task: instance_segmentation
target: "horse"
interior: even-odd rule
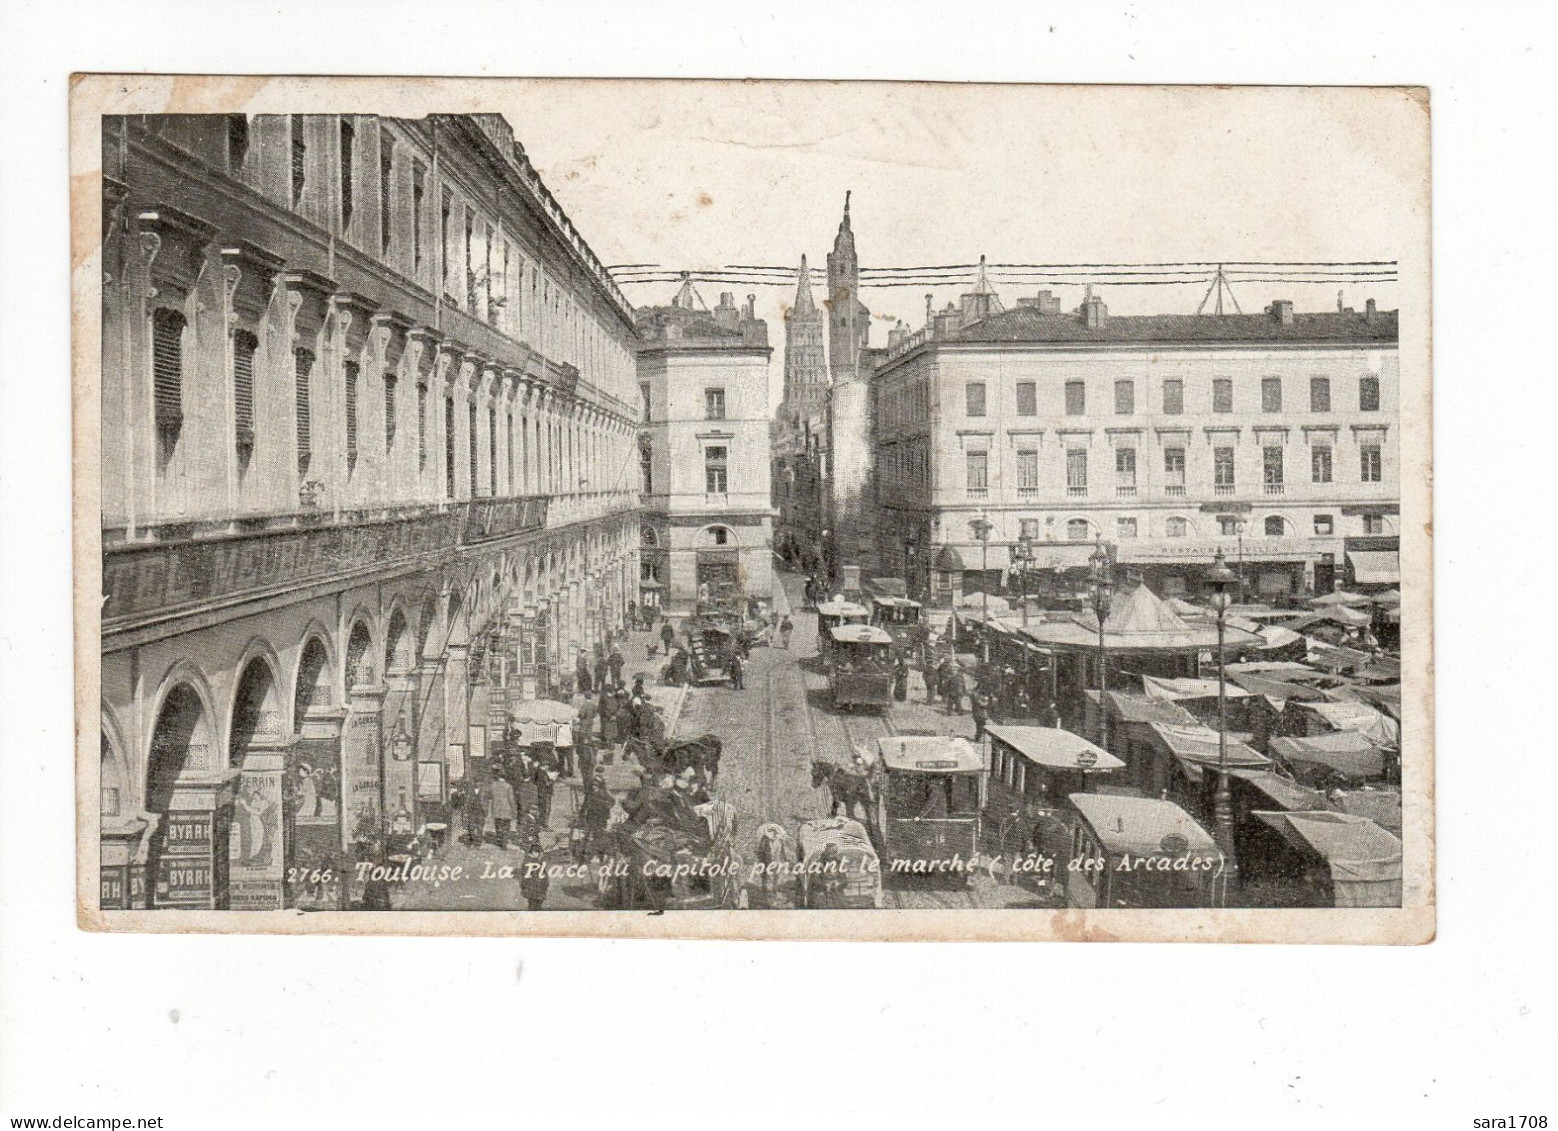
[[[626,751],[636,757],[645,770],[653,774],[671,774],[677,777],[690,767],[698,771],[711,786],[717,778],[722,752],[722,742],[715,734],[704,734],[696,738],[681,740],[659,745],[638,736],[629,737]]]
[[[830,816],[838,816],[841,805],[845,816],[854,818],[856,803],[861,806],[866,819],[870,818],[874,801],[869,775],[852,773],[835,763],[823,760],[812,761],[811,772],[813,789],[827,786],[830,798]]]

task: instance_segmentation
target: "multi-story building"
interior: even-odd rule
[[[774,547],[781,556],[809,572],[820,568],[822,561],[822,532],[824,528],[825,472],[823,463],[830,384],[826,350],[826,322],[824,312],[815,303],[808,264],[803,254],[798,272],[795,301],[785,315],[783,398],[772,428],[773,503],[778,513]]]
[[[1013,544],[1027,538],[1040,574],[1083,567],[1096,540],[1165,595],[1193,590],[1219,547],[1242,573],[1251,597],[1329,588],[1344,577],[1350,551],[1388,552],[1398,531],[1397,315],[1375,310],[1302,313],[1280,300],[1258,315],[1111,316],[1100,299],[1090,295],[1078,312],[1064,313],[1049,293],[1022,300],[1010,311],[985,313],[977,289],[959,309],[943,311],[918,333],[895,332],[873,379],[881,568],[909,575],[916,590],[943,604],[969,589],[1009,588]]]
[[[716,309],[708,310],[687,281],[669,306],[640,308],[637,370],[643,413],[640,465],[644,508],[639,545],[643,579],[659,586],[668,612],[690,612],[700,600],[772,597],[772,509],[770,483],[769,347],[766,322],[755,316],[755,298],[738,308],[731,293],[723,293]]]
[[[497,115],[437,116],[422,120],[314,114],[105,118],[102,325],[101,827],[104,907],[347,906],[355,896],[342,864],[386,835],[442,815],[451,787],[504,736],[504,700],[552,692],[572,653],[619,625],[637,574],[633,312]]]
[[[869,329],[871,313],[860,300],[859,266],[847,193],[844,210],[832,251],[827,256],[828,303],[828,349],[831,390],[827,420],[825,483],[828,489],[824,544],[827,570],[835,583],[844,580],[846,569],[867,577],[876,572],[875,514],[873,505]]]

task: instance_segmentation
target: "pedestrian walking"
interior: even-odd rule
[[[578,762],[580,779],[584,782],[591,781],[597,768],[596,754],[593,737],[581,737],[576,740],[575,748]]]
[[[785,650],[789,650],[794,626],[790,617],[787,613],[781,621],[779,628],[782,639],[782,645]]]
[[[507,848],[510,828],[517,815],[514,792],[510,783],[501,776],[495,776],[491,788],[491,814],[499,846]]]
[[[1048,727],[1057,728],[1062,726],[1061,717],[1056,704],[1053,701],[1048,704],[1044,714],[1044,725]]]
[[[744,689],[744,663],[739,649],[735,649],[732,653],[729,665],[733,690],[739,690]]]
[[[549,828],[556,776],[554,771],[546,764],[538,762],[534,774],[534,779],[537,795],[537,812],[540,828]]]
[[[554,740],[560,772],[563,777],[572,777],[574,770],[574,739],[572,725],[565,719],[557,727]]]
[[[576,662],[576,671],[575,680],[577,689],[581,694],[590,695],[593,691],[590,667],[586,654],[581,650],[578,654]]]
[[[608,789],[603,773],[591,778],[586,786],[580,812],[580,818],[585,830],[584,853],[588,855],[597,851],[606,843],[608,826],[615,801]]]
[[[618,704],[615,696],[603,690],[599,704],[602,734],[602,752],[604,764],[610,765],[614,763],[619,735],[617,714]]]
[[[473,777],[466,783],[463,795],[462,815],[465,831],[465,841],[471,847],[475,847],[483,840],[487,815],[487,792],[481,783]]]
[[[538,840],[526,848],[526,854],[520,870],[520,884],[521,892],[529,911],[538,911],[543,910],[549,887],[549,878],[546,873],[546,862],[541,844]]]
[[[675,640],[675,632],[669,618],[662,623],[660,631],[660,638],[667,656],[669,655]]]
[[[620,688],[623,684],[623,675],[624,659],[621,652],[617,647],[613,646],[608,657],[608,666],[613,686]]]
[[[976,743],[982,740],[988,720],[988,698],[982,690],[976,690],[970,698],[971,713],[975,728],[974,739]]]
[[[607,688],[609,671],[605,654],[603,652],[596,658],[595,671],[596,686],[602,689]]]
[[[906,702],[908,693],[909,673],[908,663],[906,657],[900,656],[895,663],[893,686],[893,698],[899,702]]]
[[[586,742],[593,742],[596,731],[596,721],[598,717],[598,708],[595,700],[590,697],[585,697],[578,707],[578,724],[575,741],[581,745]]]

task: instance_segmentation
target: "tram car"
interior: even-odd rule
[[[901,655],[913,655],[925,631],[923,624],[923,606],[907,596],[907,586],[901,578],[872,578],[866,585],[865,591],[871,624],[884,630],[892,637],[895,657]]]
[[[987,796],[987,772],[983,751],[967,739],[919,735],[886,737],[878,740],[876,825],[883,845],[883,868],[913,875],[923,870],[969,882],[973,873],[943,873],[939,866],[949,865],[955,857],[967,863],[973,860],[979,844],[982,816]]]
[[[826,651],[826,665],[832,701],[835,707],[850,709],[861,707],[887,709],[892,705],[894,672],[891,651],[892,639],[885,631],[872,625],[848,624],[833,628],[830,633],[831,641]]]
[[[828,659],[832,643],[831,630],[846,625],[864,625],[869,623],[870,617],[869,610],[863,605],[850,601],[839,599],[825,602],[817,606],[818,622],[819,650],[825,663]]]

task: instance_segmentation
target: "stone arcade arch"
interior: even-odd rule
[[[151,906],[159,908],[216,909],[226,905],[226,855],[214,847],[224,842],[224,787],[216,769],[218,753],[207,696],[191,681],[176,674],[161,702],[151,737],[146,784],[146,810],[154,825],[148,832],[147,874]]]
[[[284,779],[287,732],[275,663],[267,648],[258,647],[241,669],[234,696],[228,742],[230,768],[240,771],[236,781],[232,819],[226,846],[229,864],[229,905],[236,910],[275,910],[284,906]]]

